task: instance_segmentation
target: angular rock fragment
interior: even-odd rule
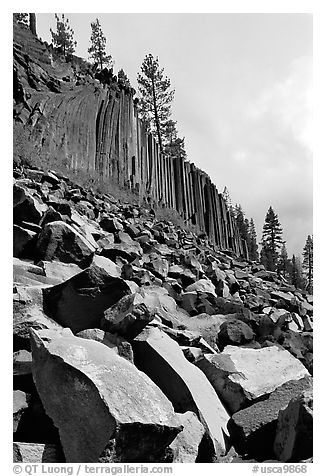
[[[277,458],[281,461],[286,462],[290,461],[295,462],[312,457],[313,451],[313,395],[312,388],[304,392],[290,401],[285,409],[279,412],[275,439],[274,444],[274,452]]]
[[[36,386],[46,411],[58,428],[66,462],[147,462],[149,458],[161,453],[174,439],[182,429],[170,403],[158,387],[144,374],[138,371],[134,365],[117,355],[109,348],[98,342],[70,336],[59,335],[55,332],[32,332],[33,374]]]
[[[23,257],[33,257],[33,247],[37,234],[34,232],[17,225],[14,225],[13,230],[13,256],[18,258]]]
[[[180,412],[193,411],[204,426],[208,438],[211,454],[223,454],[227,448],[227,437],[226,426],[229,418],[227,413],[216,394],[213,388],[202,373],[196,367],[186,360],[180,347],[162,331],[156,328],[149,327],[136,337],[132,344],[134,352],[135,364],[142,370],[158,385],[173,404],[176,411]]]
[[[201,279],[188,286],[186,289],[187,292],[195,291],[210,294],[216,297],[215,287],[211,281],[206,279]]]
[[[93,327],[98,327],[103,316],[104,311],[117,302],[121,298],[130,293],[129,287],[122,279],[110,276],[105,270],[95,265],[91,265],[90,267],[66,281],[62,283],[44,290],[44,308],[46,313],[56,321],[62,325],[72,329],[74,333]]]
[[[117,335],[106,332],[100,329],[87,329],[77,333],[75,337],[81,337],[81,338],[94,340],[102,343],[107,346],[121,356],[133,363],[133,353],[132,348],[130,343],[121,337]]]
[[[102,268],[109,274],[113,277],[121,277],[121,269],[112,261],[108,258],[103,257],[105,256],[94,255],[93,262],[96,265],[101,268]]]
[[[42,217],[43,212],[47,209],[47,206],[38,202],[28,191],[18,184],[14,184],[13,193],[13,203],[14,209],[13,211],[14,223],[18,224],[23,221],[27,221],[38,224]]]
[[[39,236],[36,247],[37,248],[36,252],[39,260],[51,261],[55,259],[67,263],[74,263],[83,268],[87,267],[91,263],[95,250],[92,244],[85,238],[69,225],[60,221],[57,221],[46,224]]]
[[[173,453],[173,463],[195,463],[198,457],[199,447],[205,433],[205,429],[193,412],[188,411],[188,412],[179,415],[180,421],[184,429],[181,431],[170,445],[170,448]]]
[[[14,434],[16,432],[21,418],[24,412],[28,407],[29,397],[31,396],[20,390],[14,390],[13,395],[13,430]]]
[[[310,374],[303,365],[287,351],[275,346],[258,349],[244,348],[232,346],[227,346],[222,353],[215,355],[205,355],[196,362],[196,365],[203,371],[221,399],[232,413],[251,404],[259,399],[268,395],[278,387],[290,380],[299,380]]]
[[[122,336],[132,339],[140,333],[145,327],[155,316],[155,312],[151,306],[147,304],[146,297],[139,293],[126,296],[121,299],[114,305],[105,311],[101,326],[102,328],[111,333],[117,333]]]
[[[45,314],[43,307],[43,294],[41,286],[16,286],[16,293],[14,293],[13,314],[13,339],[14,351],[17,351],[21,349],[30,350],[30,339],[29,341],[30,328],[39,329],[62,328],[59,324]]]
[[[247,324],[240,320],[236,319],[231,319],[222,323],[218,335],[218,343],[223,347],[227,345],[240,345],[252,341],[254,338],[254,334],[251,328]]]
[[[71,263],[63,263],[59,261],[40,261],[37,265],[42,269],[45,275],[48,279],[48,282],[52,284],[58,284],[63,282],[69,279],[82,271],[80,267],[75,264]]]
[[[61,448],[59,445],[35,443],[13,442],[13,463],[61,463],[66,462]]]
[[[230,420],[228,427],[236,450],[241,454],[248,453],[260,461],[274,456],[273,451],[273,445],[275,437],[278,417],[279,412],[287,407],[291,399],[300,395],[302,391],[310,389],[312,385],[312,379],[309,375],[299,380],[291,380],[285,383],[272,392],[268,399],[256,403],[234,414]]]

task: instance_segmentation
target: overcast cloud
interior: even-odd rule
[[[145,54],[151,53],[159,58],[160,62],[176,91],[172,117],[178,121],[179,134],[186,137],[186,148],[189,160],[208,173],[220,191],[227,185],[233,202],[241,204],[248,218],[254,217],[259,240],[267,208],[273,206],[283,227],[289,255],[301,253],[307,236],[312,233],[312,17],[307,14],[67,14],[78,42],[77,54],[86,58],[90,34],[90,22],[98,17],[108,41],[108,50],[115,60],[115,70],[123,68],[136,88],[136,77]],[[50,41],[49,27],[55,28],[54,14],[37,14],[38,34],[45,40]]]

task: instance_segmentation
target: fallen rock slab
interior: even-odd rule
[[[65,462],[65,460],[61,447],[57,445],[49,444],[30,443],[18,442],[13,442],[13,463],[61,463]]]
[[[161,453],[175,438],[182,429],[170,403],[161,390],[143,373],[132,364],[119,356],[101,343],[55,332],[42,331],[38,333],[32,331],[33,376],[37,389],[47,413],[58,428],[66,462],[146,462],[149,458]]]
[[[275,439],[274,444],[274,452],[278,460],[285,462],[295,462],[312,457],[313,451],[313,393],[311,389],[305,391],[300,395],[292,399],[289,403],[287,407],[279,412]]]
[[[299,380],[310,374],[302,364],[287,351],[275,346],[258,349],[244,348],[233,346],[226,346],[222,353],[214,355],[205,355],[196,362],[196,366],[202,370],[214,388],[216,392],[230,411],[234,413],[243,408],[251,404],[260,398],[265,397],[286,382],[294,380]]]
[[[287,382],[272,392],[268,399],[256,403],[245,409],[241,410],[233,415],[228,426],[235,449],[241,454],[249,454],[260,461],[274,457],[273,449],[279,412],[287,407],[292,398],[300,395],[305,390],[312,389],[312,379],[309,375],[301,379]]]
[[[204,426],[210,442],[212,453],[221,454],[226,451],[228,434],[226,428],[229,417],[211,385],[201,371],[188,362],[178,344],[169,337],[160,329],[149,327],[136,337],[132,344],[134,352],[135,363],[139,369],[143,370],[163,391],[172,403],[177,412],[193,411]]]
[[[71,328],[74,333],[78,332],[85,329],[100,327],[100,322],[103,315],[104,311],[114,304],[125,295],[130,294],[130,290],[127,284],[120,278],[110,276],[104,269],[92,264],[91,266],[63,283],[44,289],[44,309],[47,314],[63,326]]]

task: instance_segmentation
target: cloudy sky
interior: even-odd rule
[[[176,91],[172,117],[176,121],[180,136],[184,137],[189,160],[208,173],[221,192],[227,186],[233,202],[241,204],[248,218],[253,217],[259,241],[267,209],[272,205],[282,225],[289,255],[301,253],[308,234],[312,234],[312,15],[306,14],[213,13],[137,14],[80,14],[67,14],[78,44],[76,54],[86,58],[90,35],[90,22],[98,17],[107,40],[108,51],[114,58],[116,71],[123,67],[135,88],[137,73],[146,54],[151,53],[156,56]],[[37,14],[37,28],[39,36],[46,41],[51,41],[49,27],[55,28],[54,14]]]

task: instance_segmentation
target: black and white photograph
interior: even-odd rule
[[[253,12],[153,12],[57,13],[53,3],[49,13],[11,13],[13,44],[13,69],[12,170],[7,181],[13,184],[13,276],[13,390],[13,474],[106,474],[151,473],[176,474],[182,470],[195,471],[195,463],[210,463],[199,470],[216,475],[214,464],[223,464],[222,474],[257,474],[272,472],[311,474],[313,466],[313,294],[314,290],[313,247],[313,12]]]

